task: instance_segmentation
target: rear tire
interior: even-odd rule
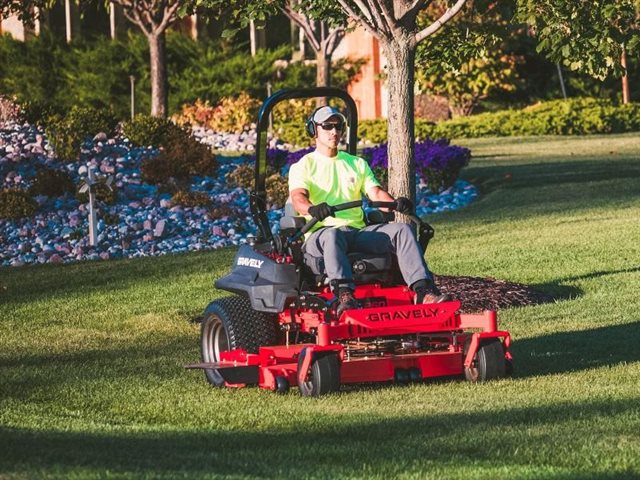
[[[503,345],[500,340],[495,338],[488,340],[482,341],[474,358],[471,367],[465,369],[465,376],[467,380],[474,383],[487,381],[506,377],[506,367],[507,369]]]
[[[240,296],[230,296],[211,302],[206,309],[201,326],[201,351],[202,361],[206,363],[219,361],[221,352],[242,348],[249,353],[257,353],[260,346],[274,345],[278,343],[277,322],[272,316],[253,310],[248,299]],[[205,369],[204,371],[207,381],[211,384],[218,387],[224,386],[225,382],[222,376],[217,369]]]
[[[337,355],[332,352],[317,352],[311,365],[308,380],[304,382],[299,382],[298,386],[302,396],[310,397],[311,396],[315,397],[330,393],[339,391],[340,387],[340,364]],[[308,352],[307,347],[301,351],[298,361],[298,371],[300,371],[304,358]]]

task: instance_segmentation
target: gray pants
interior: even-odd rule
[[[346,280],[350,281],[353,277],[351,266],[346,253],[355,252],[369,253],[373,254],[390,252],[396,255],[401,273],[406,284],[410,286],[420,280],[433,278],[424,259],[424,254],[421,250],[411,225],[403,223],[387,223],[367,226],[361,229],[347,227],[333,228],[323,228],[316,231],[306,240],[304,247],[306,252],[312,256],[323,257],[326,273],[329,280]],[[355,286],[350,283],[351,289]]]

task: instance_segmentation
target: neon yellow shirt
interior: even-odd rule
[[[309,201],[315,205],[324,202],[331,206],[359,200],[372,188],[380,186],[367,162],[361,158],[341,151],[334,157],[327,157],[315,151],[306,155],[290,167],[289,176],[289,192],[298,189],[306,189],[309,193]],[[348,226],[356,228],[361,228],[365,226],[363,211],[360,207],[336,212],[335,217],[329,217],[315,226],[312,231],[324,226]]]

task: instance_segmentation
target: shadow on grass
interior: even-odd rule
[[[611,275],[640,272],[640,266],[636,266],[628,268],[614,270],[590,272],[586,274],[566,277],[555,280],[551,282],[531,285],[532,290],[543,293],[552,297],[551,301],[564,300],[570,300],[581,296],[584,292],[581,288],[571,285],[566,285],[566,283],[605,277]],[[543,301],[539,303],[548,303]]]
[[[0,373],[4,373],[0,378],[0,401],[11,399],[28,401],[35,395],[68,385],[81,385],[99,381],[130,385],[134,382],[147,382],[155,383],[184,377],[187,373],[184,368],[185,364],[199,360],[199,349],[195,331],[193,336],[187,335],[177,337],[157,339],[154,343],[142,342],[131,345],[96,348],[64,353],[43,353],[25,352],[19,355],[0,357]]]
[[[205,252],[186,254],[177,254],[161,257],[150,257],[131,259],[121,259],[105,261],[89,261],[63,265],[43,265],[1,269],[7,290],[2,297],[2,303],[17,305],[55,297],[72,297],[82,294],[87,294],[98,291],[112,294],[116,297],[118,291],[129,289],[143,283],[155,280],[165,285],[178,282],[190,275],[201,273],[210,273],[211,287],[215,276],[219,276],[221,271],[230,267],[236,248],[226,248],[210,252]]]
[[[637,347],[640,343],[640,321],[629,323],[576,331],[560,332],[533,338],[515,340],[512,346],[515,366],[515,377],[524,377],[566,373],[607,366],[611,367],[621,364],[640,361],[640,351]]]
[[[576,435],[576,429],[586,429],[606,418],[619,420],[605,432],[611,435],[630,435],[625,419],[638,417],[638,403],[632,399],[607,399],[607,400],[503,409],[499,413],[488,407],[479,407],[478,411],[449,415],[416,415],[400,418],[371,419],[345,415],[332,421],[310,424],[308,416],[294,429],[265,432],[248,428],[244,431],[225,430],[224,424],[212,430],[178,431],[85,433],[40,431],[24,429],[0,429],[0,443],[3,447],[0,472],[23,475],[49,473],[65,474],[78,473],[142,476],[154,478],[197,477],[305,478],[314,477],[328,478],[361,477],[434,476],[434,471],[454,473],[459,479],[465,470],[498,469],[504,476],[506,466],[512,474],[555,472],[552,478],[575,478],[575,471],[592,478],[612,478],[638,471],[638,462],[617,462],[613,459],[622,455],[615,445],[609,448],[605,445],[594,453],[589,445],[593,435]],[[327,400],[340,402],[338,397]]]
[[[640,162],[625,157],[621,158],[612,157],[592,160],[547,162],[497,165],[486,166],[473,164],[464,171],[464,176],[474,182],[484,191],[492,190],[497,186],[509,188],[532,188],[566,184],[570,183],[575,184],[618,180],[622,181],[640,177]],[[611,191],[612,195],[616,196],[616,191]]]

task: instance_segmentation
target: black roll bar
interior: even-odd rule
[[[266,213],[266,160],[267,138],[269,123],[269,118],[275,105],[282,101],[291,99],[325,97],[339,98],[343,100],[346,106],[346,115],[348,124],[347,141],[347,151],[355,156],[357,145],[357,108],[355,102],[349,94],[344,90],[332,87],[317,87],[306,89],[283,89],[274,93],[264,101],[258,114],[256,149],[256,159],[254,189],[250,195],[250,207],[253,219],[258,228],[260,237],[267,241],[272,241],[273,238]]]

